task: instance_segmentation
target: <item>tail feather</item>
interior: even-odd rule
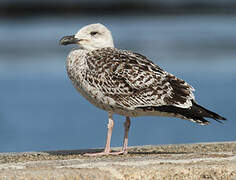
[[[223,122],[219,120],[225,120],[227,119],[223,117],[218,114],[207,109],[199,105],[195,102],[193,102],[193,108],[197,108],[199,112],[199,115],[202,115],[204,117],[211,118],[217,121],[218,122],[222,123]]]
[[[210,123],[208,120],[204,119],[204,117],[209,118],[211,118],[220,123],[222,123],[221,119],[222,120],[226,120],[227,119],[223,117],[214,112],[211,111],[197,104],[196,102],[192,101],[192,105],[191,108],[182,108],[174,106],[168,105],[160,106],[138,107],[146,111],[154,111],[161,112],[170,113],[170,117],[171,116],[177,117],[188,120],[204,125],[206,125]]]

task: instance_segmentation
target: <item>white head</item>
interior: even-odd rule
[[[114,47],[113,40],[111,33],[104,25],[97,23],[99,24],[92,24],[85,26],[78,31],[75,35],[70,36],[66,36],[61,39],[60,42],[61,45],[73,44],[77,44],[83,49],[89,50],[93,50],[101,48],[110,47]]]

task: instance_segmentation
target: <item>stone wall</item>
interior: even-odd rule
[[[101,151],[99,150],[87,150],[65,151],[36,152],[16,153],[0,153],[0,179],[61,179],[143,179],[213,179],[236,179],[236,142],[225,142],[223,143],[207,143],[179,145],[150,146],[130,147],[128,155],[93,157],[86,157],[82,155],[84,152],[93,151]],[[119,148],[114,148],[114,150],[119,150]]]

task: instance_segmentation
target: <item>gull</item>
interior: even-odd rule
[[[118,49],[114,47],[113,39],[110,31],[102,23],[86,25],[78,31],[75,35],[65,36],[60,40],[60,45],[76,44],[78,47],[70,52],[67,58],[66,63],[67,72],[70,79],[75,88],[79,91],[84,98],[97,107],[108,112],[107,138],[105,148],[103,152],[95,153],[87,153],[84,155],[92,156],[107,155],[111,154],[116,155],[123,154],[127,154],[128,138],[128,134],[130,127],[130,117],[147,116],[159,116],[176,117],[198,123],[202,125],[206,125],[210,122],[204,118],[211,118],[219,122],[227,119],[197,104],[193,93],[194,88],[183,80],[162,69],[146,57],[140,54],[126,50]],[[111,151],[110,144],[114,124],[113,119],[113,114],[118,114],[126,117],[124,134],[123,147],[121,151],[117,152]]]

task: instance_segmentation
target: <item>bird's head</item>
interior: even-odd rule
[[[97,23],[99,24],[92,24],[85,26],[78,31],[75,35],[68,36],[64,36],[60,41],[60,45],[77,44],[81,47],[80,48],[88,50],[93,50],[101,48],[110,47],[114,47],[113,40],[111,33],[104,25]]]

